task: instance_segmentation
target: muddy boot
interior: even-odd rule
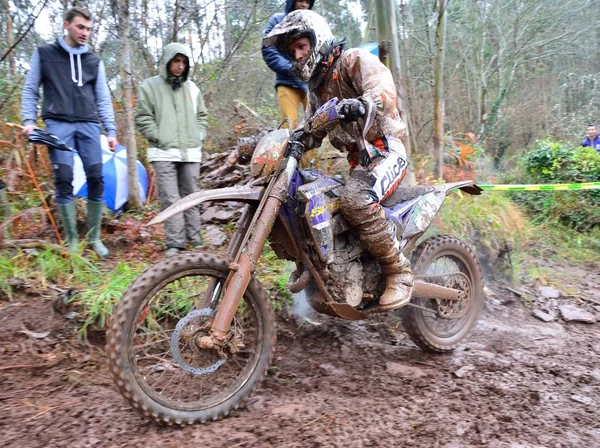
[[[409,262],[399,250],[399,242],[396,236],[396,227],[393,222],[378,216],[373,216],[358,226],[360,233],[360,240],[370,253],[376,257],[386,278],[386,288],[379,301],[380,307],[384,310],[391,310],[399,308],[407,304],[411,298],[413,283],[413,276]]]
[[[65,239],[65,243],[71,253],[79,254],[79,245],[77,229],[76,210],[75,200],[67,204],[58,204],[61,220],[63,226]]]
[[[88,201],[87,202],[87,222],[90,245],[93,251],[101,258],[103,258],[109,255],[109,251],[100,240],[101,227],[103,204],[102,202]]]
[[[379,259],[380,265],[382,269],[383,273],[386,277],[386,288],[379,301],[381,309],[386,310],[391,310],[399,308],[410,302],[413,286],[413,274],[411,270],[409,262],[403,254],[397,252],[391,256],[391,259]]]

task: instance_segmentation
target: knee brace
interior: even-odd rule
[[[87,170],[86,175],[88,187],[88,199],[91,201],[100,202],[103,200],[104,186],[102,175],[102,164],[96,164],[91,166]]]
[[[74,200],[72,183],[73,179],[73,169],[67,165],[61,164],[53,164],[54,179],[56,190],[56,200],[58,204],[64,205]]]

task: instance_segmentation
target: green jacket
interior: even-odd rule
[[[135,111],[135,119],[138,130],[150,143],[147,155],[148,161],[201,162],[203,143],[205,139],[208,113],[205,106],[202,93],[196,85],[188,79],[190,54],[187,46],[179,43],[171,43],[165,47],[160,75],[147,79],[141,84],[138,94],[138,100]],[[169,62],[178,54],[182,54],[188,57],[188,67],[182,75],[182,86],[173,91],[167,69]]]

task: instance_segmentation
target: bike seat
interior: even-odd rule
[[[384,200],[381,205],[385,207],[392,207],[397,204],[411,200],[415,198],[431,192],[435,190],[435,186],[399,186],[395,192],[389,197]]]

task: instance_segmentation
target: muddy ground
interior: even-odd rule
[[[244,409],[222,421],[180,429],[163,428],[144,421],[125,404],[111,383],[102,348],[102,337],[90,338],[87,344],[77,340],[73,325],[52,308],[52,299],[31,296],[0,304],[0,447],[239,447],[246,446],[269,447],[380,447],[403,446],[444,447],[600,447],[600,323],[568,323],[561,319],[546,323],[531,316],[531,307],[541,306],[532,296],[519,297],[508,289],[488,284],[488,304],[480,323],[468,341],[450,356],[426,354],[410,343],[396,320],[351,323],[319,318],[318,325],[281,314],[277,355],[269,375]],[[556,304],[572,302],[600,317],[600,312],[582,297],[598,301],[599,266],[570,267],[546,264],[547,271],[560,274],[552,279],[565,296],[555,300]]]

